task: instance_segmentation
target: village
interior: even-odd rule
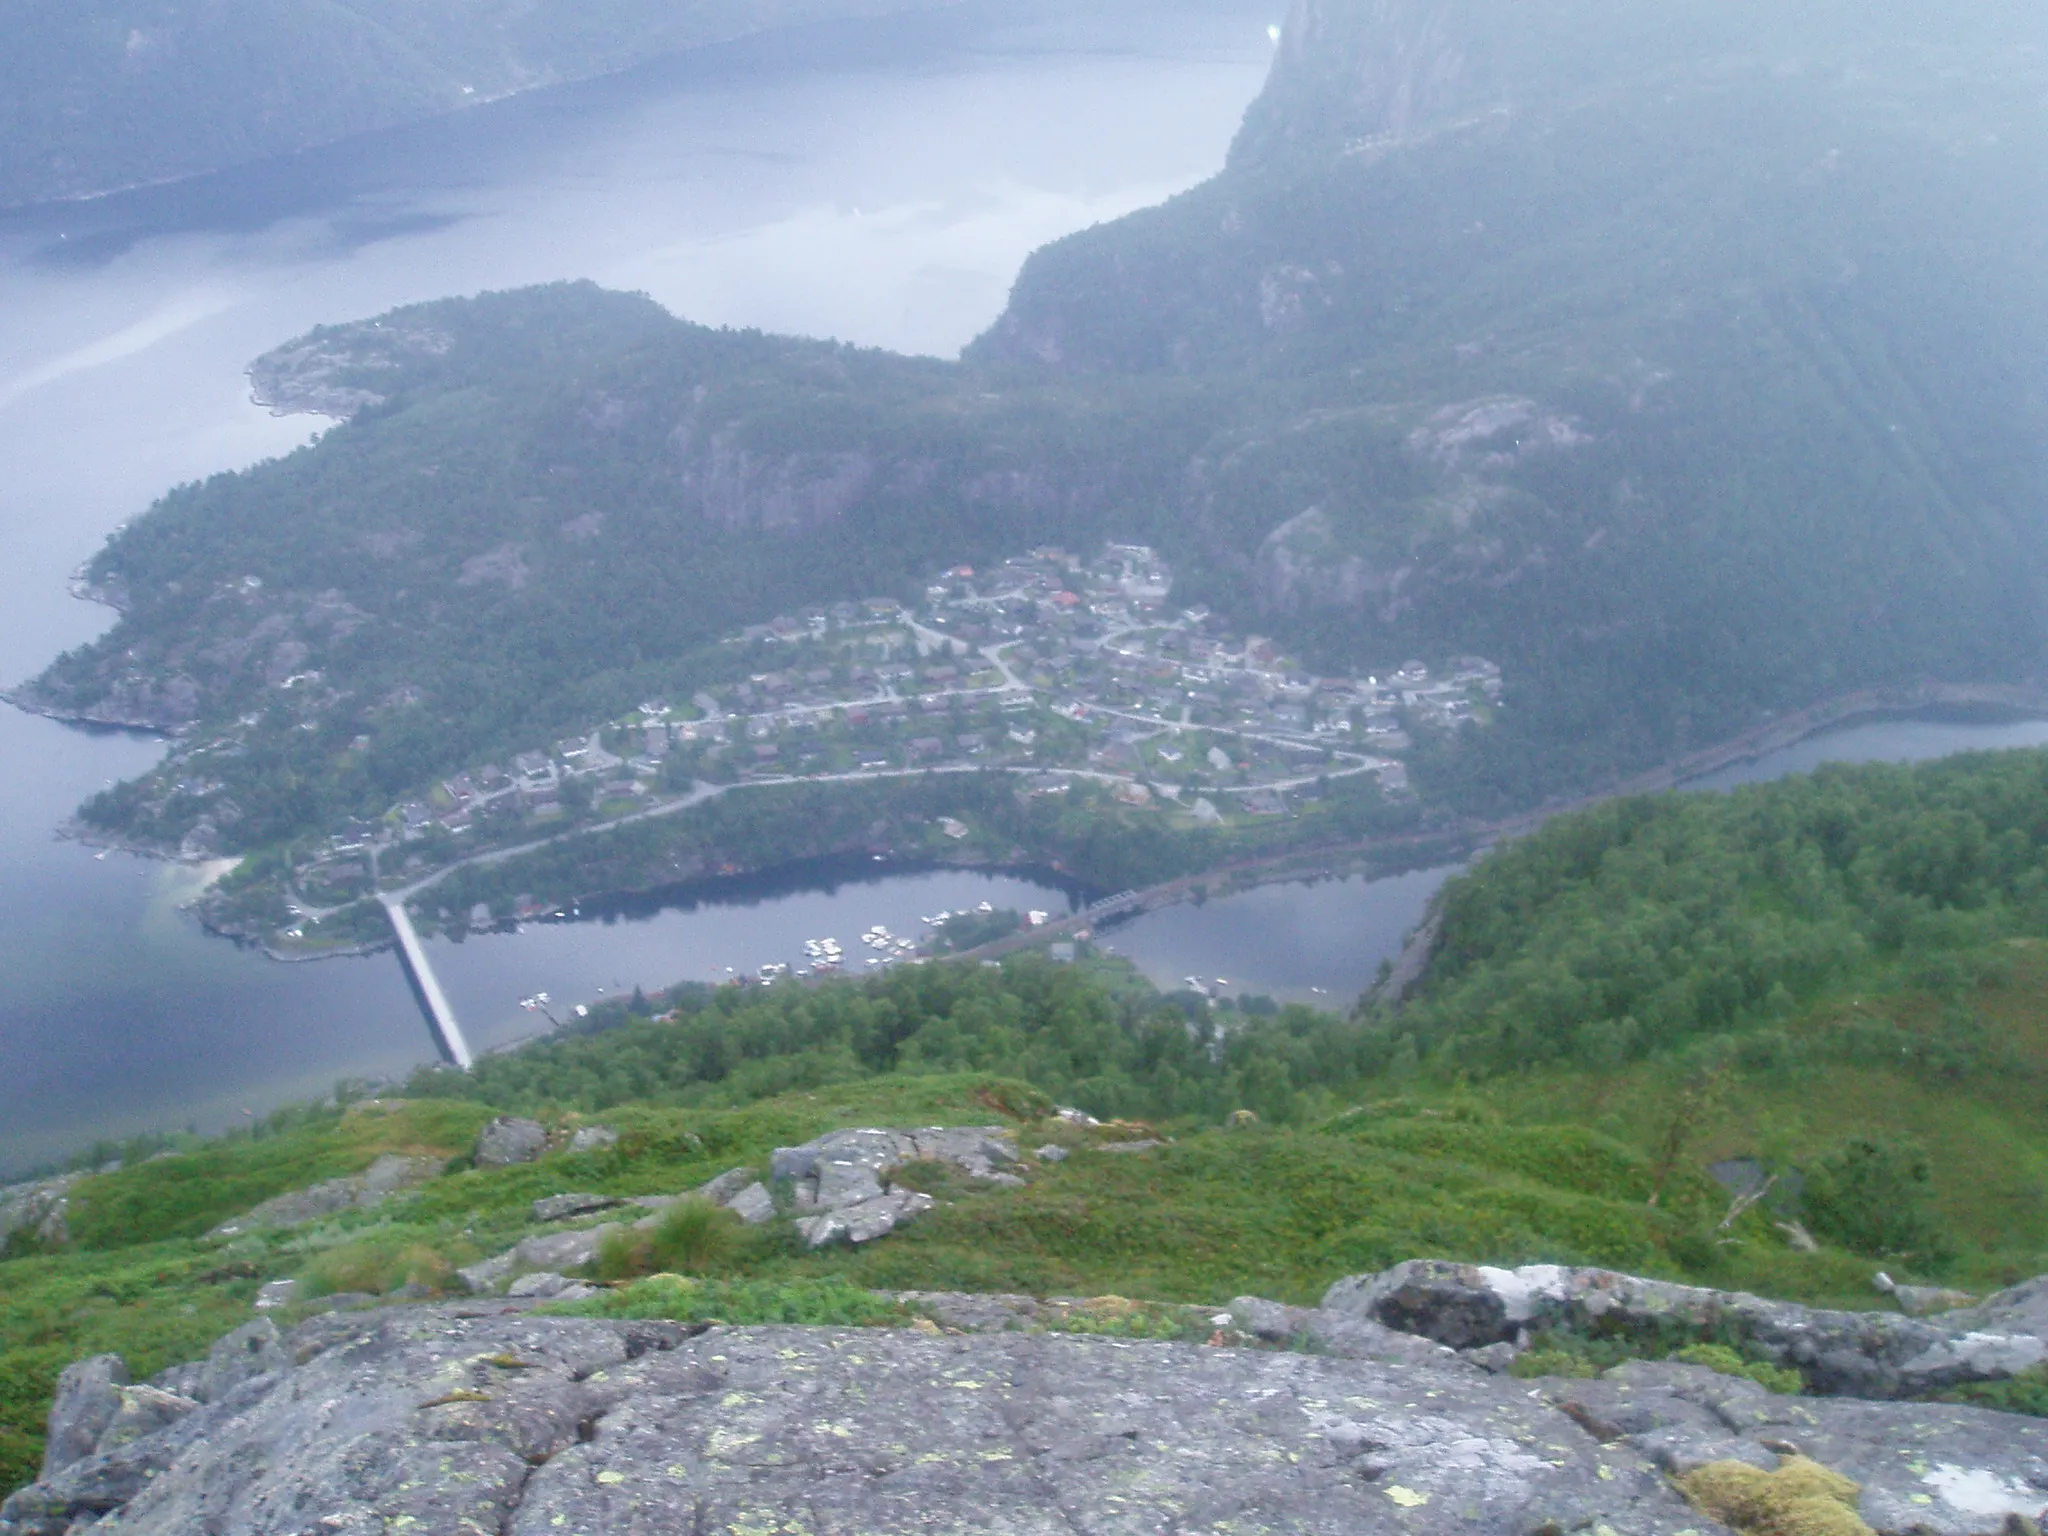
[[[998,770],[1016,774],[1023,794],[1062,795],[1078,778],[1100,782],[1124,805],[1155,808],[1186,827],[1286,815],[1337,779],[1370,774],[1390,797],[1410,792],[1403,757],[1416,732],[1486,722],[1503,701],[1499,667],[1479,657],[1457,657],[1438,667],[1410,660],[1384,676],[1316,677],[1264,636],[1234,636],[1206,608],[1174,606],[1172,571],[1151,547],[1113,543],[1091,560],[1046,547],[981,570],[961,565],[933,575],[914,607],[890,597],[839,603],[751,627],[725,639],[735,654],[779,663],[674,700],[658,698],[579,734],[456,774],[376,820],[350,823],[293,874],[302,912],[352,900],[374,882],[408,884],[482,851],[530,842],[557,830],[662,812],[742,784],[849,781],[932,771]],[[965,837],[965,826],[940,823],[944,836]]]

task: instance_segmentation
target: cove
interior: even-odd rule
[[[0,571],[0,687],[17,683],[106,627],[107,612],[69,597],[66,580],[111,531],[173,485],[291,451],[320,426],[309,417],[276,418],[251,403],[243,370],[256,355],[313,327],[449,295],[581,276],[648,294],[691,321],[823,335],[903,351],[950,355],[996,317],[1023,257],[1047,241],[1167,197],[1214,172],[1269,63],[1279,0],[972,0],[934,12],[775,34],[280,160],[102,200],[0,214]],[[84,798],[154,762],[162,744],[142,736],[82,732],[0,706],[0,1176],[143,1129],[225,1126],[348,1077],[401,1076],[434,1054],[410,991],[391,954],[289,967],[207,936],[178,908],[192,893],[188,872],[58,841],[52,833]],[[649,950],[644,972],[604,955],[575,988],[685,975],[680,950]],[[474,996],[480,1020],[494,1019],[489,991]]]

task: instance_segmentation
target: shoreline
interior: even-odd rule
[[[1079,928],[1192,900],[1209,900],[1265,886],[1358,875],[1382,878],[1437,862],[1466,859],[1502,841],[1530,834],[1549,820],[1619,797],[1675,791],[1703,777],[1861,721],[1916,716],[1939,710],[1986,711],[2011,719],[2048,718],[2048,686],[2029,684],[1923,684],[1857,690],[1774,718],[1736,735],[1598,789],[1490,823],[1468,823],[1430,832],[1308,846],[1227,863],[1119,894],[1076,914],[946,958],[991,959],[1069,937]],[[311,953],[286,951],[194,916],[204,931],[288,965],[373,955],[393,948],[390,938]],[[199,869],[218,864],[230,869],[237,860],[183,860],[175,850],[135,842],[86,827],[73,816],[56,830],[60,838]],[[1406,986],[1426,962],[1427,952],[1414,949],[1436,931],[1427,914],[1394,962],[1393,975]],[[812,860],[784,860],[684,884],[703,890],[707,901],[723,882],[763,878]],[[626,902],[657,896],[665,886],[586,893],[575,899],[579,905]],[[13,690],[0,699],[52,719],[99,729],[143,729],[30,707]],[[931,867],[1001,871],[1014,865],[939,861]],[[414,886],[423,889],[448,871],[439,871]],[[511,857],[530,849],[518,847],[496,857]],[[1379,985],[1362,996],[1380,995]]]

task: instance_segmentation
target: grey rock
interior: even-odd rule
[[[526,1163],[538,1159],[547,1149],[547,1133],[544,1126],[531,1119],[501,1116],[488,1123],[480,1133],[473,1158],[479,1167],[499,1167]]]
[[[473,1294],[487,1294],[494,1291],[512,1275],[515,1265],[513,1253],[509,1250],[500,1254],[457,1269],[456,1275]]]
[[[255,1308],[260,1312],[277,1309],[295,1304],[299,1299],[301,1283],[297,1278],[285,1278],[266,1282],[259,1287],[254,1303]]]
[[[400,1190],[416,1186],[438,1175],[443,1165],[440,1159],[384,1155],[361,1174],[325,1181],[310,1188],[284,1193],[214,1227],[209,1236],[226,1239],[259,1230],[299,1225],[344,1211],[375,1206]]]
[[[1902,1312],[1910,1316],[1928,1316],[1949,1312],[1972,1305],[1979,1299],[1970,1293],[1948,1288],[1902,1284],[1893,1286],[1890,1293]]]
[[[1035,1155],[1040,1162],[1057,1163],[1065,1161],[1070,1154],[1066,1148],[1057,1144],[1048,1144],[1039,1148]]]
[[[149,1384],[118,1386],[119,1408],[98,1439],[94,1451],[104,1453],[156,1434],[198,1408],[201,1404],[190,1398]]]
[[[1446,1346],[1418,1336],[1387,1327],[1372,1320],[1324,1308],[1307,1310],[1304,1333],[1314,1346],[1338,1357],[1431,1366],[1436,1369],[1470,1373],[1477,1368]]]
[[[1836,1469],[1861,1484],[1860,1514],[1879,1533],[1923,1532],[1925,1536],[1978,1536],[2007,1529],[2008,1515],[2038,1521],[2048,1509],[2048,1442],[2038,1421],[1966,1407],[1780,1396],[1746,1380],[1719,1375],[1704,1367],[1660,1362],[1629,1362],[1592,1381],[1550,1382],[1540,1391],[1602,1443],[1634,1449],[1675,1475],[1715,1460],[1733,1459],[1768,1468],[1795,1451]]]
[[[1463,1358],[1494,1374],[1506,1374],[1522,1352],[1514,1343],[1504,1341],[1460,1352]]]
[[[619,1133],[611,1127],[599,1125],[579,1128],[570,1138],[566,1149],[572,1152],[583,1152],[606,1150],[616,1145],[619,1139]]]
[[[1234,1324],[1240,1331],[1270,1343],[1285,1343],[1306,1331],[1307,1309],[1295,1308],[1254,1296],[1239,1296],[1230,1302],[1227,1310]]]
[[[529,1237],[521,1241],[512,1251],[515,1268],[563,1271],[583,1267],[594,1261],[599,1247],[606,1236],[622,1229],[618,1223],[607,1223],[594,1227]]]
[[[128,1383],[129,1375],[125,1362],[117,1354],[102,1354],[67,1366],[59,1375],[48,1425],[42,1475],[46,1478],[56,1471],[93,1454],[99,1439],[121,1409],[120,1387]]]
[[[39,1242],[48,1246],[61,1246],[68,1243],[68,1191],[85,1175],[73,1173],[47,1179],[27,1182],[0,1188],[0,1246],[18,1231],[27,1231]]]
[[[772,1154],[772,1178],[794,1180],[794,1203],[801,1212],[831,1211],[874,1201],[884,1195],[886,1175],[911,1161],[944,1161],[977,1179],[1021,1184],[1007,1169],[1018,1162],[1016,1143],[1002,1127],[963,1127],[914,1130],[853,1129],[837,1131],[797,1147],[779,1148]]]
[[[750,1225],[761,1225],[773,1219],[776,1213],[772,1197],[766,1185],[757,1180],[730,1198],[725,1207]]]
[[[504,1252],[455,1271],[470,1292],[480,1295],[497,1292],[512,1277],[532,1272],[560,1273],[593,1264],[603,1240],[610,1234],[624,1229],[618,1222],[608,1222],[592,1227],[530,1236]],[[651,1225],[651,1218],[635,1226]]]
[[[1046,1310],[1037,1298],[1019,1294],[904,1291],[895,1294],[894,1299],[931,1317],[944,1327],[965,1332],[994,1332],[1026,1329],[1039,1322]]]
[[[536,1199],[532,1206],[532,1218],[538,1222],[553,1222],[617,1207],[625,1203],[621,1198],[589,1193],[565,1193]]]
[[[482,1530],[519,1536],[742,1529],[892,1536],[914,1532],[1231,1531],[1299,1536],[1443,1536],[1608,1525],[1636,1536],[1672,1536],[1704,1525],[1639,1453],[1598,1443],[1519,1385],[1483,1376],[1277,1352],[1013,1333],[931,1337],[908,1331],[717,1327],[694,1338],[678,1327],[425,1307],[320,1321],[309,1353],[251,1406],[207,1406],[126,1453],[150,1452],[97,1479],[38,1483],[7,1503],[0,1531],[58,1535],[61,1520],[100,1514],[123,1536],[295,1536],[308,1531],[452,1536]]]
[[[358,1310],[375,1306],[382,1300],[378,1295],[368,1292],[336,1292],[311,1299],[306,1305],[321,1312]]]
[[[1029,1297],[903,1296],[968,1336],[785,1327],[691,1330],[679,1324],[540,1317],[489,1304],[429,1306],[314,1319],[256,1352],[286,1363],[122,1446],[86,1455],[0,1506],[0,1536],[62,1536],[83,1521],[125,1536],[297,1536],[308,1531],[446,1536],[796,1529],[821,1536],[1234,1530],[1248,1536],[1522,1536],[1544,1528],[1669,1536],[1718,1530],[1683,1502],[1662,1475],[1728,1456],[1768,1467],[1796,1449],[1860,1482],[1862,1514],[1882,1536],[1996,1536],[2048,1511],[2048,1462],[2039,1421],[1966,1407],[1786,1397],[1700,1367],[1635,1361],[1592,1381],[1515,1382],[1488,1375],[1442,1350],[1419,1363],[1010,1332],[1045,1306]],[[1316,1311],[1239,1297],[1233,1317],[1289,1326]]]
[[[758,1175],[753,1168],[743,1166],[730,1169],[703,1184],[694,1192],[697,1196],[722,1206],[727,1205],[734,1196],[747,1187],[758,1182]]]
[[[892,1190],[858,1203],[824,1211],[795,1223],[809,1248],[816,1249],[844,1240],[856,1244],[868,1242],[888,1234],[900,1222],[934,1206],[932,1197],[916,1191]]]
[[[2027,1335],[2048,1340],[2048,1275],[2043,1275],[1987,1297],[1978,1305],[1943,1315],[1939,1320],[1947,1326],[1987,1332]]]
[[[573,1283],[559,1273],[540,1271],[521,1276],[513,1280],[507,1288],[506,1294],[511,1297],[554,1298]]]
[[[161,1375],[156,1383],[207,1404],[222,1401],[245,1382],[271,1376],[291,1363],[283,1343],[283,1333],[271,1318],[261,1317],[223,1336],[214,1345],[194,1378],[173,1380]]]
[[[1163,1145],[1163,1141],[1149,1138],[1129,1141],[1101,1143],[1092,1149],[1098,1152],[1116,1154],[1126,1154],[1146,1152]]]
[[[1674,1324],[1732,1340],[1774,1363],[1800,1369],[1818,1392],[1876,1398],[1922,1396],[1962,1382],[2003,1379],[2048,1359],[2048,1341],[2034,1333],[2002,1332],[1891,1313],[1832,1311],[1635,1277],[1608,1270],[1535,1265],[1509,1270],[1431,1260],[1407,1262],[1381,1274],[1348,1277],[1331,1286],[1323,1306],[1463,1349],[1516,1340],[1528,1329],[1553,1326],[1613,1334],[1667,1334]]]
[[[1892,1298],[1902,1312],[1914,1316],[1923,1316],[1953,1311],[1973,1306],[1980,1299],[1975,1295],[1955,1289],[1899,1284],[1887,1273],[1880,1271],[1873,1278],[1874,1288]]]

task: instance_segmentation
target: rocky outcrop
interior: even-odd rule
[[[58,1405],[87,1449],[0,1507],[4,1536],[61,1536],[85,1522],[112,1536],[299,1536],[303,1531],[405,1531],[412,1535],[782,1531],[825,1533],[1160,1531],[1424,1536],[1608,1529],[1643,1536],[1721,1529],[1685,1503],[1667,1474],[1718,1459],[1768,1466],[1805,1454],[1860,1482],[1859,1513],[1883,1535],[1993,1536],[2039,1519],[2048,1498],[2039,1422],[1971,1408],[1780,1397],[1699,1367],[1628,1364],[1597,1380],[1533,1384],[1493,1377],[1433,1345],[1407,1360],[1023,1333],[1001,1298],[927,1297],[931,1321],[906,1330],[709,1327],[528,1315],[512,1303],[471,1303],[322,1316],[281,1337],[266,1321],[228,1336],[207,1361],[166,1373],[148,1390],[182,1405],[149,1431],[110,1445],[118,1361],[69,1378]],[[1247,1321],[1274,1303],[1233,1303]]]
[[[215,1227],[208,1236],[228,1239],[256,1230],[299,1225],[350,1209],[365,1209],[379,1204],[395,1192],[424,1183],[442,1172],[443,1159],[386,1155],[378,1158],[364,1173],[326,1181],[308,1188],[279,1195]]]
[[[1670,1475],[1684,1475],[1716,1462],[1736,1461],[1771,1470],[1785,1457],[1803,1456],[1830,1468],[1859,1484],[1858,1513],[1876,1531],[1948,1536],[2029,1530],[2048,1510],[2048,1441],[2041,1420],[1965,1408],[1781,1396],[1755,1384],[1696,1365],[1634,1360],[1595,1380],[1548,1383],[1541,1394],[1603,1444],[1633,1450]]]
[[[531,1208],[532,1219],[538,1222],[555,1222],[618,1207],[626,1202],[620,1197],[588,1193],[565,1193],[536,1199]]]
[[[1425,1260],[1338,1281],[1324,1298],[1324,1310],[1348,1313],[1463,1350],[1523,1341],[1534,1332],[1552,1328],[1658,1342],[1699,1338],[1728,1342],[1779,1365],[1799,1369],[1817,1392],[1874,1398],[1915,1397],[1966,1382],[2004,1379],[2048,1361],[2048,1276],[1961,1313],[1916,1319],[1895,1313],[1833,1311],[1626,1275],[1611,1270],[1534,1265],[1512,1270]]]
[[[19,1231],[44,1246],[60,1246],[69,1241],[68,1215],[69,1191],[83,1175],[67,1174],[53,1178],[17,1184],[0,1189],[0,1248]]]
[[[525,1118],[500,1116],[488,1123],[480,1133],[473,1159],[479,1167],[502,1167],[534,1161],[546,1152],[548,1145],[548,1132],[540,1122]]]
[[[619,1222],[607,1222],[597,1226],[531,1236],[504,1252],[458,1270],[457,1275],[472,1293],[488,1293],[527,1272],[560,1272],[585,1268],[594,1263],[606,1236],[625,1229]]]
[[[730,426],[702,434],[693,421],[679,427],[671,440],[679,460],[678,477],[685,497],[694,503],[707,523],[731,531],[803,532],[841,521],[861,500],[876,475],[877,459],[867,451],[758,451],[740,442],[738,429]]]
[[[1292,613],[1319,607],[1355,609],[1370,613],[1381,623],[1394,623],[1403,609],[1402,590],[1416,573],[1416,563],[1411,558],[1376,564],[1359,553],[1343,549],[1328,515],[1321,507],[1311,507],[1274,528],[1262,542],[1253,563],[1253,580],[1263,612]]]
[[[395,380],[407,367],[449,354],[455,338],[431,325],[352,325],[324,328],[262,354],[247,369],[252,401],[277,415],[312,414],[345,420],[364,408],[382,404],[387,397],[371,383]]]
[[[1026,1181],[1007,1169],[1020,1161],[1012,1134],[1002,1127],[931,1128],[914,1131],[863,1129],[837,1131],[798,1147],[776,1149],[771,1167],[775,1180],[792,1180],[798,1228],[809,1248],[819,1248],[842,1240],[858,1244],[886,1235],[900,1222],[934,1206],[930,1195],[886,1182],[887,1175],[909,1163],[924,1161],[945,1163],[976,1179],[1018,1188]]]

